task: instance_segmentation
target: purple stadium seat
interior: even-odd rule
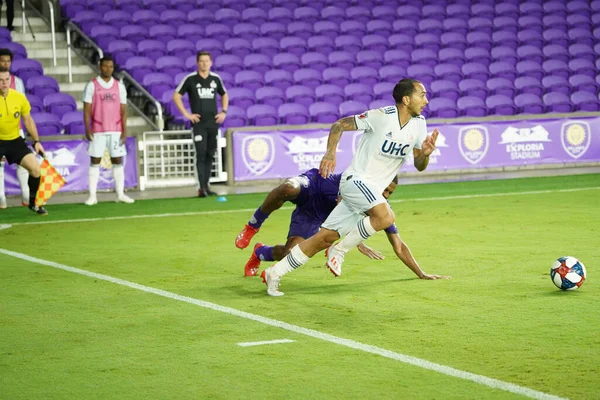
[[[442,47],[447,47],[454,48],[458,49],[462,51],[467,47],[466,40],[465,36],[459,33],[453,32],[446,32],[441,35],[440,40]]]
[[[577,74],[569,77],[569,83],[573,90],[574,91],[586,91],[594,94],[598,94],[598,85],[593,77],[587,75]]]
[[[345,99],[344,94],[342,88],[336,85],[328,84],[318,86],[315,90],[315,94],[317,102],[329,102],[336,105],[336,109]]]
[[[532,77],[540,80],[544,77],[544,72],[540,64],[533,61],[521,61],[516,64],[516,69],[520,77],[521,76]]]
[[[87,5],[85,1],[81,0],[61,0],[60,3],[63,15],[68,19],[71,19],[76,13],[87,9]]]
[[[277,111],[274,107],[264,104],[256,104],[249,107],[246,112],[247,117],[250,125],[261,126],[267,126],[276,125],[279,121]]]
[[[439,118],[455,118],[459,116],[459,115],[455,101],[447,98],[435,98],[430,101],[428,105],[428,109],[430,113],[430,117]]]
[[[345,13],[347,20],[351,21],[355,21],[362,22],[366,27],[366,22],[370,21],[370,10],[363,6],[354,5],[346,8]]]
[[[379,78],[386,82],[397,82],[402,79],[406,77],[406,69],[402,67],[399,67],[395,65],[383,65],[379,70]]]
[[[137,43],[137,53],[144,56],[144,58],[148,58],[154,61],[160,57],[167,55],[167,47],[165,43],[161,41],[155,40],[143,40]],[[128,63],[131,58],[126,60],[125,65]]]
[[[214,66],[216,70],[221,71],[225,71],[229,72],[234,75],[240,71],[244,69],[243,61],[239,56],[230,54],[224,54],[215,58],[214,62]]]
[[[510,97],[502,95],[493,95],[486,98],[486,107],[488,108],[489,114],[494,115],[514,115],[516,111],[513,101]]]
[[[377,69],[371,67],[365,66],[358,66],[353,68],[350,72],[350,77],[352,82],[359,83],[363,83],[371,86],[375,85],[378,81],[378,74]],[[339,86],[345,86],[347,83]]]
[[[481,99],[485,99],[488,95],[487,88],[485,83],[481,81],[472,79],[465,79],[458,82],[459,89],[461,92],[462,97],[476,97]]]
[[[444,32],[444,27],[440,24],[438,20],[432,19],[423,19],[418,22],[419,33],[429,33],[434,35],[439,36]]]
[[[114,26],[109,25],[99,24],[91,28],[90,33],[90,38],[101,48],[106,49],[111,41],[116,40],[120,37]],[[25,56],[20,58],[26,58]]]
[[[457,104],[458,111],[460,116],[469,117],[482,117],[487,115],[487,108],[484,102],[481,98],[472,96],[466,96],[458,99]]]
[[[418,34],[419,34],[418,20],[409,20],[404,19],[400,20],[393,21],[392,28],[394,33],[402,33],[408,35],[412,38]]]
[[[31,113],[43,112],[45,111],[43,101],[37,96],[31,94],[27,94],[27,98],[30,103],[31,107]]]
[[[551,92],[544,95],[543,98],[544,103],[546,106],[547,112],[556,113],[571,113],[573,110],[573,104],[570,99],[568,95],[558,92]]]
[[[214,13],[208,9],[200,8],[199,9],[195,9],[189,12],[187,16],[187,19],[189,23],[195,24],[203,26],[214,23]]]
[[[520,45],[530,45],[535,46],[541,49],[545,43],[542,33],[531,29],[527,29],[525,30],[520,30],[517,34],[517,38]]]
[[[463,51],[455,48],[442,48],[438,53],[437,59],[439,63],[448,63],[456,65],[460,67],[465,63],[465,57]],[[467,51],[472,49],[466,49]]]
[[[343,68],[348,70],[352,69],[355,65],[355,59],[354,55],[349,52],[343,51],[335,51],[328,54],[328,66],[332,67],[336,67]]]
[[[394,101],[392,99],[392,101],[385,99],[376,99],[369,103],[368,108],[371,109],[377,109],[394,105]]]
[[[11,50],[13,54],[13,60],[20,59],[26,59],[27,57],[27,51],[25,47],[21,44],[20,43],[7,41],[6,43],[0,44],[0,47],[7,48]]]
[[[593,23],[590,17],[585,15],[579,14],[572,14],[567,16],[567,24],[569,29],[578,28],[583,28],[587,30],[592,30]]]
[[[286,102],[284,90],[276,87],[265,86],[256,90],[255,95],[257,100],[259,104],[266,104],[275,108],[279,107],[282,104]]]
[[[435,78],[437,80],[449,80],[455,82],[459,82],[462,78],[462,73],[461,69],[458,65],[446,63],[436,65],[434,68]]]
[[[243,87],[255,91],[259,88],[264,85],[265,80],[263,79],[263,75],[256,71],[248,70],[243,70],[235,73],[235,85],[238,87]]]
[[[464,4],[449,4],[446,8],[445,14],[449,18],[458,18],[466,20],[470,17],[471,12],[468,3]]]
[[[300,37],[287,36],[280,39],[280,47],[282,51],[288,52],[296,55],[299,57],[307,51],[307,44],[306,40]]]
[[[340,87],[343,87],[351,82],[351,77],[349,72],[347,69],[336,67],[331,67],[322,71],[322,82],[326,84],[331,84],[336,85]]]
[[[514,102],[518,109],[517,112],[520,114],[541,114],[545,112],[545,107],[542,100],[539,96],[533,94],[527,93],[517,95],[514,99]]]
[[[346,19],[345,10],[341,8],[333,6],[329,6],[324,8],[320,12],[322,21],[317,21],[315,24],[315,29],[319,22],[329,22],[333,23],[336,27],[337,32],[337,26]]]
[[[271,58],[263,54],[249,54],[243,59],[244,68],[249,70],[253,70],[258,72],[262,74],[266,73],[268,70],[272,69],[272,62]]]
[[[232,29],[230,25],[217,23],[212,23],[214,24],[209,24],[205,26],[205,36],[209,38],[213,38],[222,41],[226,40],[232,36]]]
[[[222,5],[224,8],[233,9],[241,13],[242,11],[248,7],[249,7],[249,2],[236,0],[223,0]]]
[[[150,93],[154,98],[158,99],[162,98],[163,94],[164,93],[169,90],[172,90],[174,86],[174,75],[168,75],[164,73],[149,73],[143,77],[142,84]]]
[[[513,48],[506,46],[499,46],[491,48],[491,62],[507,62],[512,64],[516,64],[519,60],[517,53],[515,48]]]
[[[371,8],[371,15],[374,20],[383,20],[391,23],[397,19],[396,8],[389,5],[379,5]]]
[[[316,69],[308,68],[302,68],[297,70],[293,73],[294,85],[303,85],[308,87],[314,89],[322,83],[322,72]],[[323,71],[324,76],[324,72],[328,70],[327,69]]]
[[[74,135],[85,135],[85,128],[83,112],[81,111],[71,111],[64,114],[61,119],[61,123],[64,127],[65,131],[65,134]]]
[[[279,41],[273,38],[267,37],[263,37],[261,38],[257,38],[253,39],[252,43],[252,47],[255,53],[258,52],[258,53],[272,57],[279,52]]]
[[[292,73],[300,68],[300,58],[296,54],[288,53],[278,53],[273,58],[273,64],[274,68],[288,71]]]
[[[524,45],[517,48],[517,54],[520,61],[532,61],[540,65],[544,60],[544,56],[540,47],[531,45]]]
[[[288,103],[295,103],[300,104],[306,107],[315,102],[316,97],[313,89],[307,86],[299,85],[295,85],[286,89],[285,93],[286,97]]]
[[[470,9],[472,17],[480,17],[492,20],[496,15],[496,13],[493,4],[481,3],[475,3],[477,4],[472,4]]]
[[[542,52],[545,59],[553,59],[561,61],[566,63],[570,60],[569,54],[566,48],[562,46],[554,44],[543,46]]]
[[[162,24],[158,24],[160,25],[155,25],[151,26],[148,30],[148,38],[152,40],[157,40],[161,41],[165,43],[173,39],[177,38],[178,34],[177,29],[173,26]]]
[[[268,13],[268,17],[270,22],[275,22],[280,23],[286,25],[290,23],[294,20],[293,11],[287,8],[281,7],[276,7],[269,10]]]
[[[565,18],[555,15],[547,15],[543,17],[542,21],[544,29],[548,29],[552,28],[567,32],[568,26]]]
[[[242,11],[242,21],[245,22],[254,24],[260,26],[268,21],[268,15],[266,11],[256,7],[252,7],[246,9]]]
[[[468,18],[467,25],[471,32],[482,32],[490,36],[494,29],[494,27],[491,19],[479,17]]]
[[[171,56],[164,56],[157,59],[155,63],[155,68],[157,72],[164,73],[173,77],[179,73],[185,72],[185,69],[181,59],[179,57]]]
[[[76,111],[77,107],[76,101],[71,95],[64,93],[51,93],[43,96],[43,104],[46,112],[52,113],[62,118],[63,115],[68,112]]]
[[[498,15],[504,17],[512,18],[516,20],[519,16],[519,9],[517,5],[509,3],[501,2],[503,3],[498,3],[495,7],[496,15]]]
[[[160,17],[159,13],[153,10],[147,10],[144,9],[136,11],[132,14],[132,23],[141,26],[149,27],[157,24],[161,23]]]
[[[449,99],[453,101],[453,102],[457,101],[460,96],[460,91],[458,87],[457,83],[449,80],[434,80],[430,85],[431,92],[433,92],[434,96]]]
[[[567,11],[566,5],[565,2],[559,1],[551,1],[553,0],[544,2],[543,6],[544,12],[548,14],[559,15],[565,17],[566,17]]]
[[[25,83],[27,93],[30,93],[43,99],[46,95],[54,93],[58,93],[60,91],[58,83],[53,77],[49,76],[31,76]]]
[[[92,27],[96,25],[100,24],[103,19],[103,15],[98,12],[90,10],[84,10],[77,12],[71,21],[75,23],[78,26],[85,32],[89,33]]]
[[[445,32],[451,32],[458,33],[464,36],[468,33],[468,27],[463,20],[456,18],[448,18],[443,21],[443,28]]]
[[[369,50],[361,50],[356,55],[356,65],[359,66],[368,67],[377,70],[384,64],[384,59],[383,54],[375,51]]]
[[[344,51],[352,53],[356,53],[362,49],[362,45],[360,41],[354,36],[348,35],[341,35],[343,36],[338,36],[334,39],[335,47],[337,51]]]
[[[410,53],[403,50],[395,49],[385,51],[384,56],[384,63],[387,66],[396,66],[404,70],[410,65],[411,57]]]
[[[123,68],[128,71],[136,81],[141,82],[145,74],[156,72],[155,71],[155,61],[149,57],[135,56],[134,57],[128,58]]]
[[[339,116],[339,111],[337,106],[328,102],[318,102],[309,106],[309,113],[312,121],[316,123],[332,123],[338,120]]]
[[[588,60],[579,58],[580,59],[574,59],[569,62],[568,66],[571,71],[571,74],[580,74],[589,76],[593,78],[597,75],[597,71],[596,67],[593,61]]]
[[[175,26],[179,26],[187,23],[187,14],[182,11],[175,9],[167,9],[162,11],[160,15],[160,20],[163,24],[167,24]]]
[[[489,50],[484,48],[478,47],[470,47],[465,50],[464,54],[466,62],[471,63],[478,63],[487,66],[491,63],[491,56]]]
[[[247,109],[251,105],[256,103],[255,95],[253,91],[247,88],[241,87],[236,87],[228,89],[228,93],[230,100],[230,104],[234,105],[243,109]],[[228,119],[229,117],[229,110],[228,112]]]
[[[252,7],[257,7],[266,11],[267,11],[273,8],[277,5],[281,6],[284,4],[282,3],[277,4],[276,1],[272,0],[248,0],[248,4]]]
[[[335,46],[334,41],[331,37],[323,36],[314,36],[309,38],[307,42],[307,48],[309,52],[317,52],[327,54],[335,50]]]
[[[463,65],[461,69],[464,78],[469,79],[475,79],[485,81],[489,78],[489,72],[488,67],[484,64],[477,63],[473,62],[470,62]]]
[[[297,21],[304,21],[312,25],[319,20],[320,20],[320,16],[318,11],[311,7],[299,7],[294,10],[294,19]]]
[[[199,0],[201,1],[196,2],[204,8],[213,12],[214,13],[215,12],[223,6],[222,2],[214,0]]]
[[[546,60],[542,65],[543,70],[546,75],[553,75],[562,77],[566,79],[571,75],[571,72],[568,65],[562,61],[554,60]]]
[[[421,19],[422,14],[421,13],[421,8],[414,5],[401,5],[396,9],[396,13],[399,19],[406,20],[413,19],[417,20]]]
[[[230,54],[235,55],[242,58],[252,53],[252,45],[248,40],[240,38],[232,38],[225,40],[224,45],[225,51]]]
[[[493,32],[492,37],[492,47],[504,46],[516,49],[520,44],[517,34],[506,30],[498,31]]]
[[[286,103],[279,106],[278,110],[278,114],[280,118],[280,123],[287,125],[301,125],[306,124],[310,121],[310,117],[307,106],[302,104],[292,103]]]
[[[148,27],[141,25],[136,25],[130,24],[132,25],[126,25],[120,28],[120,39],[123,40],[129,41],[135,44],[143,40],[148,39]]]
[[[238,37],[247,38],[252,38],[260,36],[260,30],[258,26],[251,23],[240,23],[233,26],[233,32],[234,36]]]
[[[214,17],[216,23],[230,24],[234,25],[241,22],[241,13],[237,10],[226,8],[220,8],[215,12]]]
[[[201,25],[188,23],[185,23],[178,26],[177,30],[177,34],[176,36],[180,39],[185,39],[195,43],[205,38],[205,34],[204,29]],[[166,43],[174,39],[158,39],[164,41]],[[152,27],[149,29],[152,30]]]
[[[115,0],[115,5],[118,10],[121,10],[130,14],[132,14],[136,11],[143,8],[143,3],[141,2],[133,2],[130,0]]]
[[[38,133],[41,136],[55,135],[59,135],[62,133],[63,127],[59,117],[57,115],[50,113],[43,112],[39,113],[31,114],[31,115],[35,122],[37,127]]]
[[[390,36],[388,39],[389,48],[399,50],[405,51],[409,53],[413,51],[414,47],[414,38],[407,34],[397,33]]]
[[[440,44],[440,39],[437,35],[428,33],[418,33],[414,38],[414,43],[417,48],[430,49],[436,52],[440,49],[441,45]]]
[[[407,61],[412,61],[412,63],[421,64],[425,64],[430,66],[434,66],[439,63],[439,59],[437,54],[434,50],[422,48],[419,48],[412,51],[410,58],[407,59]],[[410,65],[406,65],[407,68]]]
[[[564,94],[566,96],[570,95],[571,90],[569,83],[565,77],[559,76],[555,76],[549,75],[551,76],[545,76],[542,80],[542,86],[546,94],[551,92]]]
[[[525,76],[521,76],[515,80],[514,86],[520,94],[533,94],[539,97],[541,97],[543,93],[543,89],[541,84],[541,80],[534,78]]]
[[[345,21],[340,24],[340,35],[349,35],[361,38],[367,34],[366,23],[360,22],[356,20],[348,20],[350,21]]]
[[[352,100],[357,101],[364,104],[368,104],[375,99],[374,98],[372,92],[371,86],[366,85],[361,83],[352,83],[344,87],[344,92],[346,100]]]
[[[600,104],[597,96],[596,95],[586,91],[577,91],[570,96],[572,102],[573,102],[575,111],[593,112],[600,111]]]
[[[569,43],[568,37],[563,30],[554,28],[550,28],[543,31],[542,35],[545,42],[545,44],[556,44],[566,48]]]
[[[504,16],[499,16],[494,18],[492,22],[493,22],[495,32],[507,32],[512,33],[515,37],[518,30],[518,23],[516,19],[517,18],[513,18]]]
[[[370,34],[365,36],[361,40],[363,49],[375,51],[380,53],[384,53],[389,47],[388,43],[388,39],[386,37],[376,34]]]
[[[274,86],[279,88],[285,91],[286,89],[294,84],[294,79],[293,74],[288,71],[274,69],[265,73],[264,79],[266,84],[270,86]]]
[[[541,33],[544,28],[541,18],[526,14],[518,19],[519,31],[530,30],[537,31],[535,32]]]
[[[143,0],[143,5],[145,9],[147,9],[155,11],[160,14],[164,11],[168,9],[169,7],[168,1],[162,0]]]
[[[344,116],[357,115],[362,113],[368,109],[367,105],[358,101],[354,101],[353,100],[342,102],[339,106],[339,115]]]
[[[505,78],[492,78],[486,81],[486,85],[488,92],[493,95],[501,95],[513,98],[515,96],[516,92],[513,82]]]
[[[217,39],[211,38],[206,38],[200,40],[196,42],[196,51],[208,51],[211,55],[212,59],[213,59],[222,54],[223,54],[223,50],[221,41]]]
[[[521,15],[531,16],[535,18],[541,19],[544,13],[543,7],[542,7],[541,3],[531,2],[524,2],[520,4],[519,9]]]
[[[446,12],[445,7],[440,5],[434,4],[427,4],[422,7],[421,13],[423,18],[430,18],[439,20],[441,22],[446,16]]]
[[[490,34],[483,32],[474,31],[476,32],[469,32],[466,37],[467,43],[469,47],[479,47],[483,48],[487,50],[491,50],[492,46],[492,39]]]
[[[566,4],[567,8],[567,12],[571,14],[577,13],[582,15],[589,16],[591,9],[588,1],[576,0],[572,0],[574,1],[570,1]]]
[[[393,32],[392,23],[388,21],[384,20],[369,20],[366,25],[366,30],[368,35],[379,35],[385,38],[390,36]]]
[[[245,109],[231,104],[228,108],[227,118],[225,121],[226,127],[239,127],[246,126],[248,122]]]
[[[309,52],[302,55],[301,60],[301,68],[310,68],[315,69],[321,71],[329,67],[329,62],[328,57],[324,54],[316,52]]]
[[[496,77],[505,78],[514,81],[517,75],[514,64],[504,61],[497,61],[490,64],[489,68],[490,74],[491,72],[491,77]]]

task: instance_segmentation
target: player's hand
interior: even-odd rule
[[[219,112],[215,117],[215,122],[218,124],[222,124],[224,121],[226,117],[226,114],[222,112]]]
[[[120,136],[120,145],[123,146],[125,145],[126,141],[126,139],[127,137],[125,132],[122,132]]]
[[[451,276],[445,276],[433,274],[427,274],[425,273],[420,279],[428,280],[447,279],[451,279]]]
[[[333,155],[326,153],[323,157],[320,164],[319,171],[320,175],[325,179],[326,179],[334,173],[336,164],[336,158],[335,154]]]
[[[187,113],[183,116],[187,119],[193,123],[197,123],[200,122],[201,117],[200,114],[193,114]]]
[[[357,247],[360,252],[366,256],[371,259],[382,260],[385,258],[380,252],[373,249],[363,243],[360,243]]]
[[[86,138],[89,142],[93,141],[93,135],[91,131],[86,131],[86,135],[85,133]]]
[[[439,129],[435,128],[431,135],[427,136],[422,145],[422,149],[421,150],[424,156],[428,156],[433,153],[435,149],[435,145],[437,138],[439,134]]]
[[[34,146],[34,150],[35,150],[37,154],[42,155],[40,156],[45,157],[45,151],[41,143],[40,142],[36,142]]]

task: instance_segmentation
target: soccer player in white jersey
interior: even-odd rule
[[[123,157],[127,155],[125,145],[126,137],[127,93],[123,84],[112,77],[114,70],[114,63],[111,57],[105,55],[99,62],[100,75],[88,83],[85,88],[83,98],[86,137],[89,142],[88,152],[92,161],[88,171],[89,185],[89,197],[84,204],[91,206],[97,204],[97,197],[96,193],[100,172],[100,163],[104,154],[108,150],[111,159],[113,176],[117,195],[117,202],[134,203],[133,199],[124,194],[124,174]]]
[[[395,221],[395,214],[382,194],[412,150],[414,158],[414,165],[420,171],[425,170],[429,162],[429,157],[435,149],[435,143],[439,133],[436,128],[428,137],[425,119],[420,114],[428,103],[427,93],[422,83],[412,79],[403,79],[394,87],[393,94],[396,105],[368,111],[362,114],[343,118],[335,122],[331,127],[326,152],[321,162],[319,172],[325,178],[335,171],[337,146],[344,131],[364,130],[351,164],[342,175],[340,186],[341,201],[325,221],[318,233],[293,248],[286,257],[273,266],[265,270],[261,275],[267,286],[267,294],[271,296],[283,296],[278,288],[281,277],[303,265],[318,252],[328,248],[327,265],[335,276],[340,276],[342,272],[342,265],[346,252],[375,233],[391,226]],[[333,245],[340,236],[344,239]]]
[[[21,190],[22,200],[22,206],[29,206],[29,197],[30,191],[28,185],[29,172],[23,166],[19,165],[17,167],[16,173]],[[0,209],[7,208],[7,203],[5,195],[5,190],[4,186],[5,180],[4,174],[5,158],[1,158],[0,161]],[[11,50],[7,48],[0,48],[0,67],[10,70],[13,58],[13,54]],[[25,96],[25,89],[23,81],[18,77],[10,73],[10,88],[15,90]],[[22,128],[20,129],[20,137],[26,138]]]

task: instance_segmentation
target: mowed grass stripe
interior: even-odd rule
[[[51,267],[123,286],[175,300],[246,319],[325,341],[357,350],[377,355],[436,372],[453,377],[459,378],[492,388],[501,390],[536,399],[563,399],[563,398],[507,382],[464,371],[418,358],[398,353],[378,347],[335,336],[268,318],[212,303],[184,296],[113,277],[84,270],[0,248],[0,253],[30,262]]]

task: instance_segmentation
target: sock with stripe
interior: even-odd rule
[[[263,212],[260,207],[255,211],[255,212],[252,218],[249,220],[248,225],[256,229],[260,228],[261,227],[263,222],[268,218],[270,214],[268,213]]]
[[[289,254],[276,264],[273,266],[273,270],[276,275],[282,276],[298,268],[304,264],[309,261],[309,257],[305,255],[299,247],[299,245],[295,245],[292,249]]]
[[[361,220],[359,220],[355,227],[341,240],[336,244],[336,249],[345,253],[351,249],[355,247],[361,242],[367,239],[377,231],[371,226],[370,217],[367,216]]]

